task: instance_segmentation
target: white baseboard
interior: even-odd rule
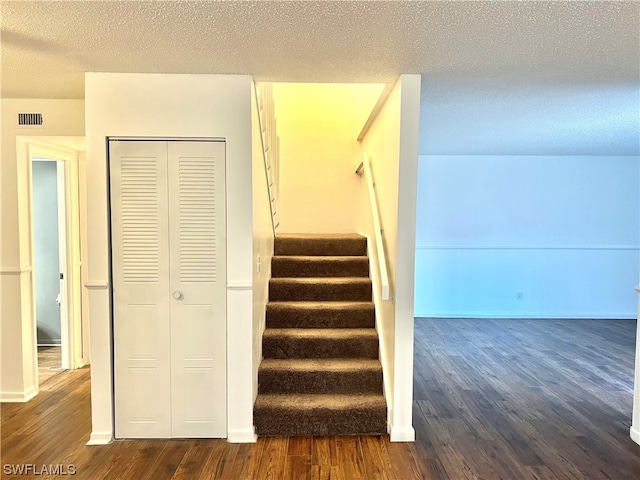
[[[630,436],[632,440],[636,443],[640,445],[640,429],[632,425],[630,429]]]
[[[411,426],[401,428],[391,426],[390,442],[415,442],[415,429]]]
[[[232,443],[255,443],[258,439],[258,435],[256,435],[256,431],[255,427],[249,430],[229,430],[227,438],[227,442]]]
[[[27,402],[33,398],[39,393],[36,387],[32,385],[26,391],[22,392],[0,392],[0,402],[5,403],[23,403]]]
[[[105,445],[111,443],[113,440],[113,435],[111,431],[106,432],[92,432],[89,440],[85,445]]]

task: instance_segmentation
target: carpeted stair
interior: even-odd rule
[[[387,407],[383,392],[382,368],[378,358],[378,344],[365,237],[357,235],[288,235],[276,237],[266,316],[266,329],[263,336],[263,360],[259,368],[259,387],[254,409],[254,421],[258,435],[330,435],[385,434],[387,429]]]

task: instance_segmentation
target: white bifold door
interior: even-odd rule
[[[115,432],[116,438],[226,437],[226,233],[225,202],[225,143],[198,141],[145,141],[109,140],[111,197],[114,360]]]

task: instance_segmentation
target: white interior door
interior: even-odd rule
[[[221,142],[171,142],[168,146],[170,241],[171,335],[172,437],[226,437],[226,248],[225,210],[225,144]]]
[[[166,142],[148,142],[110,141],[110,159],[112,224],[112,260],[114,335],[114,349],[115,435],[121,438],[167,438],[171,436],[170,409],[170,362],[169,269],[167,159]]]
[[[116,438],[226,437],[226,303],[224,143],[214,142],[110,141],[112,228],[112,253],[114,318],[115,398]]]

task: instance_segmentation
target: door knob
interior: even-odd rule
[[[183,297],[183,295],[181,291],[177,290],[173,292],[173,297],[178,300],[181,300]]]

